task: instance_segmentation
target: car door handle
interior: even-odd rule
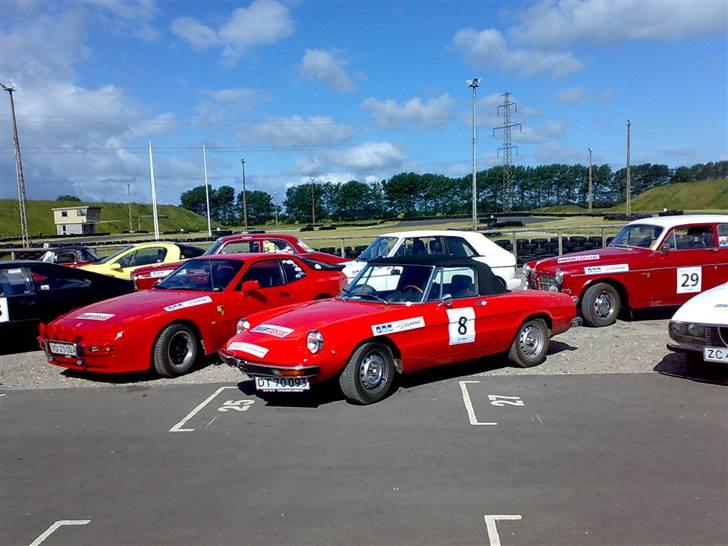
[[[282,296],[287,297],[291,295],[290,292],[284,291],[283,291],[279,293],[279,296]]]
[[[488,302],[485,300],[481,300],[477,302],[476,305],[481,306],[486,306]]]

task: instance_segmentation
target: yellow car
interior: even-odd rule
[[[202,255],[204,250],[185,244],[153,242],[151,243],[143,243],[127,247],[95,263],[80,267],[83,269],[124,279],[131,279],[131,274],[136,268],[155,264],[173,262]]]

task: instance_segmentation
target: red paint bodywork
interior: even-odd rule
[[[248,317],[250,328],[231,338],[220,353],[251,363],[283,370],[291,370],[301,366],[319,368],[318,375],[311,379],[312,383],[327,381],[338,376],[357,347],[368,341],[384,341],[391,346],[401,372],[408,373],[505,352],[509,349],[520,325],[530,317],[545,317],[553,335],[565,332],[576,315],[575,306],[567,295],[542,292],[517,291],[503,294],[457,299],[450,308],[439,302],[429,302],[407,305],[337,299],[306,303],[261,313]],[[447,309],[467,308],[475,310],[475,342],[449,345],[449,322]],[[376,336],[371,327],[403,320],[424,318],[424,327]],[[313,355],[306,347],[306,336],[313,329],[318,330],[324,337],[323,349]],[[234,342],[245,342],[268,350],[263,358],[228,348]],[[279,326],[294,331],[282,338],[251,330],[261,324]]]
[[[39,341],[51,364],[79,370],[109,373],[143,371],[150,369],[153,346],[160,332],[168,325],[178,322],[189,324],[198,332],[205,354],[213,354],[235,333],[238,320],[255,312],[323,297],[336,296],[347,283],[346,277],[338,271],[315,270],[296,257],[279,254],[239,254],[233,255],[205,257],[210,260],[237,260],[245,263],[223,292],[151,289],[118,297],[72,311],[45,325],[41,325]],[[289,283],[244,294],[239,288],[246,272],[253,263],[274,259],[294,260],[305,272],[306,276]],[[51,355],[45,341],[58,341],[75,342],[82,348],[80,358]],[[205,296],[211,298],[209,303],[168,311],[163,308]],[[78,317],[85,313],[104,313],[114,315],[107,320],[85,320]],[[90,352],[90,346],[113,348],[108,352]]]
[[[279,240],[286,243],[293,249],[291,254],[330,264],[336,264],[348,261],[347,259],[331,254],[315,251],[306,246],[297,237],[287,234],[238,234],[220,237],[210,246],[220,245],[212,255],[225,253],[225,247],[232,243],[241,243],[251,241]],[[137,268],[131,275],[137,290],[144,290],[152,287],[163,277],[155,276],[161,274],[170,273],[179,267],[184,261],[178,261]]]
[[[605,282],[614,285],[622,295],[623,305],[633,309],[681,305],[699,292],[678,293],[678,268],[701,266],[702,272],[701,292],[728,281],[728,246],[720,246],[716,223],[713,227],[713,246],[709,248],[661,251],[659,243],[655,249],[630,247],[611,247],[568,254],[560,257],[533,261],[528,263],[531,271],[527,278],[528,288],[543,289],[542,282],[543,276],[554,277],[558,268],[563,271],[564,277],[559,291],[570,294],[578,304],[587,288],[596,283]],[[599,272],[589,272],[587,268],[626,265],[629,271]],[[687,222],[665,230],[659,240],[664,241],[674,229],[703,224]],[[585,259],[590,256],[599,258]]]

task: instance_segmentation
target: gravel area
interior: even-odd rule
[[[610,327],[599,329],[582,327],[573,329],[552,339],[550,353],[545,363],[534,368],[524,369],[511,367],[504,356],[492,357],[451,370],[441,372],[444,376],[477,374],[481,376],[636,373],[660,372],[681,375],[687,374],[684,358],[666,349],[668,319],[662,318],[621,321]],[[33,389],[114,387],[137,384],[151,387],[180,384],[227,383],[239,381],[245,377],[237,370],[210,359],[205,366],[188,375],[173,379],[159,378],[149,374],[130,374],[122,375],[84,374],[49,365],[40,350],[0,356],[0,389],[24,390]],[[720,374],[726,375],[721,368]]]

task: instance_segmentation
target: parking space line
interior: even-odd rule
[[[63,526],[86,525],[92,520],[59,520],[50,525],[46,531],[45,531],[32,542],[28,546],[37,546],[44,542],[46,539],[58,529]]]
[[[488,535],[490,546],[501,546],[500,539],[496,524],[496,520],[509,520],[516,521],[522,519],[521,515],[484,515],[484,518]]]
[[[480,383],[480,381],[459,381],[464,404],[467,412],[470,424],[476,426],[496,426],[498,422],[479,422],[475,414],[470,396],[467,388],[467,384]]]
[[[219,388],[211,395],[189,413],[180,421],[170,428],[169,432],[191,432],[195,430],[194,428],[182,428],[185,424],[209,403],[221,392],[226,389],[238,389],[238,386],[224,386]]]

